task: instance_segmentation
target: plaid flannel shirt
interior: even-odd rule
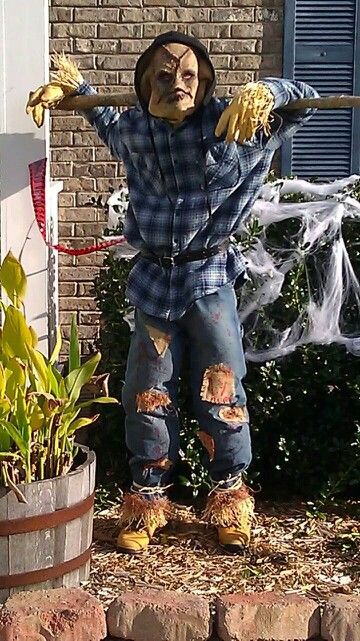
[[[249,144],[225,143],[223,138],[216,138],[214,133],[219,117],[229,102],[226,98],[214,98],[176,128],[161,119],[153,117],[138,106],[121,113],[110,107],[99,107],[82,113],[108,147],[115,158],[124,161],[129,191],[129,203],[124,232],[129,243],[139,250],[145,248],[158,255],[173,256],[179,253],[198,250],[217,245],[235,233],[244,217],[248,214],[269,171],[275,150],[295,133],[312,114],[312,110],[292,112],[281,111],[281,107],[296,99],[317,96],[316,90],[301,82],[272,78],[262,80],[274,94],[276,115],[271,136],[266,137],[261,132]],[[195,300],[215,291],[227,282],[234,282],[246,268],[238,247],[231,245],[226,252],[201,260],[190,262],[167,269],[144,258],[137,260],[130,273],[127,289],[129,302],[148,314],[173,320],[180,318]],[[85,83],[77,91],[83,94],[96,93],[92,87]]]

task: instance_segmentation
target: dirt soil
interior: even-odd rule
[[[191,508],[176,505],[173,521],[157,535],[147,551],[140,556],[128,556],[118,552],[115,545],[118,528],[116,507],[103,510],[95,516],[93,556],[90,580],[83,587],[96,596],[107,606],[115,597],[118,592],[145,586],[191,593],[199,595],[212,597],[219,593],[248,592],[273,590],[306,595],[321,601],[333,593],[360,594],[360,503],[345,504],[337,512],[325,513],[313,518],[307,512],[306,506],[302,504],[288,504],[258,503],[251,547],[244,556],[225,553],[217,544],[215,530],[201,520],[201,516]]]

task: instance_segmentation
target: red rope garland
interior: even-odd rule
[[[45,158],[29,164],[30,184],[32,200],[35,216],[40,232],[47,246],[60,252],[75,256],[78,256],[92,253],[96,251],[101,251],[115,245],[122,244],[126,240],[124,236],[120,239],[115,239],[84,247],[80,249],[76,249],[59,244],[53,245],[47,241],[46,234],[46,194],[45,190],[46,180],[46,169],[47,159]]]

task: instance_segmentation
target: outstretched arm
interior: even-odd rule
[[[94,128],[103,142],[107,145],[112,155],[120,160],[123,160],[123,144],[121,140],[120,127],[120,113],[110,105],[106,107],[96,107],[86,110],[79,110],[79,112]],[[83,81],[76,91],[76,95],[92,95],[97,93],[95,89],[87,83]]]
[[[62,102],[66,103],[74,95],[95,95],[97,91],[85,81],[76,64],[64,55],[56,55],[52,58],[58,70],[52,75],[52,81],[44,86],[39,87],[35,92],[31,92],[26,107],[26,112],[31,115],[37,126],[41,127],[44,121],[45,109],[62,108]],[[113,156],[121,160],[123,155],[123,147],[120,134],[120,113],[110,105],[106,107],[96,107],[84,110],[78,110],[96,130],[99,136],[109,148]]]
[[[319,98],[317,91],[306,83],[299,81],[275,78],[270,77],[261,81],[271,92],[274,98],[273,112],[279,116],[277,123],[275,119],[272,128],[272,135],[276,137],[276,141],[279,145],[293,136],[299,128],[303,126],[312,116],[316,111],[316,109],[309,109],[292,111],[284,109],[288,104],[299,99]]]
[[[234,97],[219,119],[215,132],[218,137],[226,133],[226,142],[236,141],[242,142],[254,140],[256,135],[266,142],[271,138],[275,143],[279,144],[293,135],[298,128],[314,113],[315,109],[308,109],[301,111],[286,111],[286,107],[289,103],[299,99],[317,98],[318,94],[313,88],[301,82],[274,78],[267,78],[259,82],[244,85],[238,95]]]

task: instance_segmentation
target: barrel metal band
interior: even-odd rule
[[[41,583],[58,578],[68,573],[80,568],[90,560],[91,556],[91,546],[85,552],[74,558],[52,567],[32,571],[24,573],[15,574],[6,576],[0,576],[0,589],[6,589],[30,585]]]
[[[94,493],[85,499],[71,506],[57,510],[53,512],[24,518],[6,520],[0,521],[0,537],[2,537],[53,528],[59,525],[65,524],[84,515],[93,507],[94,501]]]

